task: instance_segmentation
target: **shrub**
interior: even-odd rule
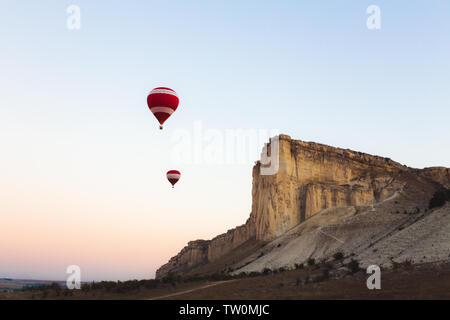
[[[254,271],[249,273],[249,277],[254,277],[259,276],[262,274],[259,272]]]
[[[265,275],[272,274],[273,273],[271,269],[267,268],[264,268],[263,272],[261,272]]]
[[[336,252],[333,256],[334,259],[337,260],[342,260],[344,258],[344,254],[341,252]]]
[[[406,268],[410,268],[412,265],[412,261],[408,259],[406,260],[402,263],[402,266]]]
[[[350,270],[352,274],[357,272],[361,270],[360,269],[359,262],[357,260],[353,259],[351,259],[351,260],[347,265],[347,266]]]
[[[432,198],[429,202],[429,209],[433,209],[434,208],[443,206],[447,201],[450,201],[450,189],[446,189],[444,188],[435,192]]]
[[[313,258],[309,258],[307,262],[308,265],[311,266],[315,265],[315,259]]]
[[[391,261],[393,265],[393,269],[396,270],[400,268],[409,269],[412,265],[412,261],[407,259],[408,260],[406,260],[402,262],[396,262],[392,260]]]

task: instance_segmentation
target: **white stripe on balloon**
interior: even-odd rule
[[[161,93],[173,95],[177,97],[178,97],[177,93],[174,91],[166,89],[153,89],[150,93],[150,94],[154,94]]]
[[[154,114],[158,112],[164,113],[168,113],[170,115],[175,111],[169,107],[157,106],[155,107],[150,108],[151,112]]]

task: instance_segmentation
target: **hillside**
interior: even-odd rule
[[[439,167],[420,169],[409,168],[390,159],[310,142],[296,141],[285,135],[280,135],[278,139],[273,140],[262,150],[264,155],[278,150],[279,168],[274,175],[262,175],[261,170],[264,166],[258,161],[253,168],[252,210],[246,223],[212,239],[192,241],[177,255],[157,271],[157,278],[163,277],[169,273],[181,275],[223,272],[233,274],[285,267],[290,269],[296,264],[304,263],[309,259],[326,260],[339,251],[348,259],[359,259],[363,265],[376,264],[389,267],[397,262],[410,260],[414,263],[444,261],[449,259],[450,249],[450,205],[429,209],[429,201],[437,191],[450,186],[450,172],[448,168]]]

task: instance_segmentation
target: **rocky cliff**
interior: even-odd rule
[[[205,264],[212,263],[249,240],[253,240],[268,243],[322,211],[329,208],[371,206],[395,195],[408,184],[423,183],[433,186],[450,186],[449,169],[440,167],[428,168],[421,170],[409,168],[387,158],[365,154],[360,152],[337,148],[316,143],[293,140],[289,136],[281,135],[267,144],[261,157],[270,156],[273,161],[278,153],[278,170],[272,175],[261,175],[261,168],[266,167],[258,160],[253,169],[252,202],[252,210],[249,218],[245,224],[207,241],[203,240],[192,241],[176,256],[158,270],[155,277],[159,278],[171,273],[186,274]]]

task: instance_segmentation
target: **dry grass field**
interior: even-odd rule
[[[369,290],[366,286],[367,274],[363,270],[334,279],[331,271],[328,277],[329,265],[315,265],[306,267],[302,269],[279,272],[275,274],[261,275],[250,277],[246,277],[224,281],[198,281],[184,282],[180,279],[175,283],[162,283],[157,288],[149,289],[143,287],[124,292],[118,292],[114,290],[93,289],[89,291],[78,290],[56,292],[52,290],[27,292],[18,291],[16,292],[0,293],[0,299],[75,299],[79,300],[108,299],[183,299],[188,300],[192,299],[207,300],[276,299],[450,299],[450,264],[405,265],[399,266],[395,269],[381,270],[381,290]]]
[[[323,272],[320,268],[316,270],[293,270],[271,275],[242,279],[182,295],[173,296],[167,299],[293,299],[450,299],[450,264],[440,265],[427,264],[408,268],[401,267],[395,270],[386,270],[381,272],[381,290],[367,290],[366,282],[368,275],[361,271],[343,278],[321,281],[314,280],[306,281],[319,275]]]

